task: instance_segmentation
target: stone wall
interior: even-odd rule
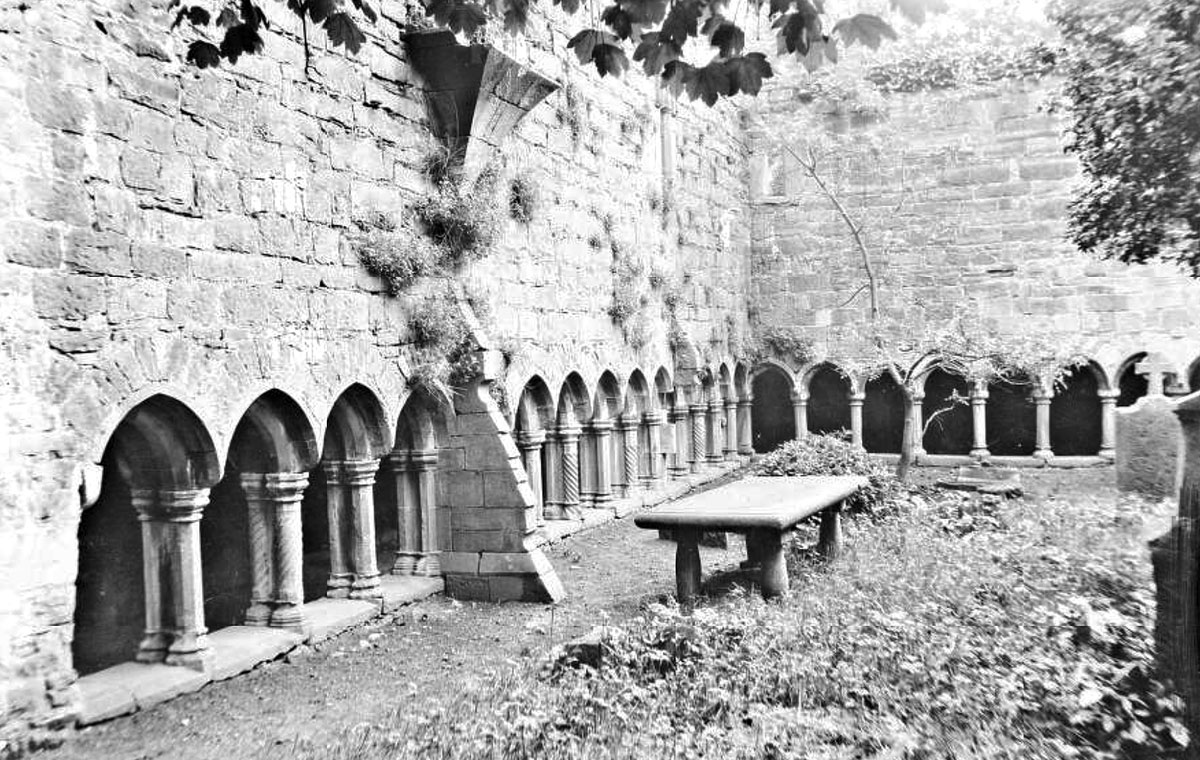
[[[1099,260],[1075,250],[1065,237],[1068,201],[1079,172],[1074,158],[1064,153],[1064,121],[1045,109],[1057,84],[1050,82],[1007,82],[980,88],[887,96],[885,114],[852,114],[797,102],[796,82],[778,81],[763,100],[761,136],[755,141],[752,264],[752,306],[761,324],[793,329],[814,341],[817,355],[853,366],[863,361],[862,326],[868,318],[864,268],[843,220],[794,160],[763,134],[789,134],[794,147],[833,142],[836,149],[819,167],[855,218],[866,223],[863,237],[871,248],[880,280],[882,319],[898,337],[943,324],[965,312],[977,314],[994,330],[1011,335],[1041,334],[1074,346],[1097,363],[1112,384],[1123,361],[1137,353],[1158,351],[1169,357],[1180,380],[1200,353],[1200,286],[1167,265],[1133,266]]]
[[[99,464],[113,432],[131,408],[160,393],[193,411],[212,443],[220,469],[244,411],[267,390],[280,391],[296,403],[297,424],[320,446],[335,399],[354,383],[378,399],[388,433],[395,432],[414,361],[406,329],[413,298],[387,296],[380,281],[366,274],[347,241],[353,220],[371,212],[397,212],[432,189],[419,168],[431,145],[420,87],[396,41],[404,8],[390,6],[357,57],[318,49],[307,77],[296,26],[277,5],[265,55],[246,58],[235,67],[200,72],[182,65],[182,44],[164,33],[171,19],[160,4],[47,2],[0,10],[0,315],[3,424],[0,455],[0,725],[21,730],[70,723],[77,698],[70,652],[81,500],[98,491]],[[706,360],[727,355],[727,333],[744,330],[743,303],[748,282],[749,222],[745,211],[744,142],[733,110],[661,109],[648,88],[602,81],[562,59],[561,31],[557,48],[537,40],[504,43],[510,55],[569,85],[534,110],[503,148],[500,188],[520,173],[536,182],[542,202],[530,225],[506,219],[496,252],[460,274],[465,283],[482,283],[481,340],[508,350],[516,366],[495,372],[511,396],[531,374],[560,379],[574,369],[592,386],[603,369],[675,372],[662,296],[646,285],[649,342],[635,351],[607,313],[613,291],[613,249],[679,283],[678,329]],[[491,530],[499,553],[534,551],[510,536],[528,532],[528,498],[501,410],[486,392],[474,394],[465,413],[472,425],[490,425],[493,440],[475,472],[467,446],[473,433],[451,418],[446,461],[457,458],[461,474],[438,483],[444,510],[453,515],[456,499],[474,478],[508,477]],[[555,591],[536,555],[511,580],[458,587],[484,596]],[[471,552],[493,545],[475,534]]]

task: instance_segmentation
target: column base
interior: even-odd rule
[[[1111,448],[1106,449],[1102,449],[1098,452],[1098,456],[1102,459],[1108,462],[1115,462],[1115,449]]]
[[[419,555],[410,553],[397,553],[391,571],[392,575],[415,575],[418,564]]]
[[[977,460],[983,460],[990,457],[990,451],[984,447],[979,449],[973,449],[969,452],[971,457]]]
[[[710,465],[717,465],[721,464],[724,460],[724,454],[709,454],[707,457],[707,463]]]
[[[1054,453],[1050,450],[1044,449],[1042,450],[1035,450],[1033,457],[1047,462],[1054,458]]]
[[[613,496],[610,492],[606,494],[597,494],[593,500],[592,504],[593,508],[601,508],[599,509],[607,508],[613,500]]]
[[[280,628],[303,629],[305,626],[305,621],[303,608],[302,604],[284,603],[279,603],[271,615],[270,627]]]
[[[165,661],[169,644],[169,638],[164,632],[152,632],[145,635],[140,643],[135,657],[136,661],[144,663],[159,663]]]
[[[440,552],[433,552],[423,555],[418,562],[415,574],[420,576],[437,577],[442,575],[440,556]]]
[[[548,504],[545,510],[545,520],[582,520],[583,516],[579,505],[556,505],[552,507]]]
[[[688,471],[693,474],[697,474],[700,473],[704,463],[700,461],[690,462]]]
[[[330,576],[327,582],[327,588],[326,597],[337,599],[348,598],[351,594],[353,577],[349,574],[337,574]]]
[[[669,471],[669,477],[672,479],[683,479],[689,474],[688,468],[672,467]]]
[[[738,456],[738,451],[735,449],[725,449],[723,452],[725,461],[729,461],[736,460]]]
[[[179,634],[171,644],[164,661],[167,665],[183,667],[200,672],[204,672],[212,658],[212,654],[208,647],[207,637],[206,633],[194,633],[190,632]]]
[[[382,597],[382,590],[380,586],[380,581],[378,572],[370,575],[360,575],[354,580],[349,593],[349,598],[354,599],[374,599]]]
[[[737,453],[742,456],[751,456],[755,453],[751,446],[738,447]]]
[[[262,602],[251,603],[245,614],[244,625],[253,626],[267,626],[270,620],[272,611],[270,606],[266,603]]]

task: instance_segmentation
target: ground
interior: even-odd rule
[[[43,755],[47,758],[178,758],[295,757],[337,743],[340,733],[355,726],[384,724],[393,710],[452,703],[466,686],[518,661],[535,667],[549,648],[605,622],[619,623],[637,615],[646,602],[666,597],[673,590],[674,556],[672,545],[625,519],[576,535],[548,552],[569,594],[559,605],[461,603],[440,597],[425,601],[231,681],[215,684],[140,714],[82,730],[63,747]],[[1111,469],[1024,473],[1030,499],[1116,498]],[[705,571],[728,570],[744,557],[741,541],[732,540],[729,549],[702,548]],[[1162,528],[1164,509],[1154,519],[1112,529],[1137,531],[1147,539]],[[946,473],[923,469],[918,477],[926,479]]]

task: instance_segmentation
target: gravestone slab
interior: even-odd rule
[[[1174,413],[1175,403],[1163,395],[1141,397],[1133,406],[1117,410],[1116,441],[1116,459],[1117,483],[1120,490],[1158,497],[1169,496],[1175,493],[1181,436],[1179,423]]]

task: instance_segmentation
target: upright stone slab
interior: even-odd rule
[[[1117,410],[1116,441],[1116,464],[1118,488],[1123,491],[1141,493],[1149,496],[1162,497],[1172,495],[1176,489],[1180,442],[1180,426],[1175,414],[1176,403],[1160,395],[1142,397],[1133,406]]]

